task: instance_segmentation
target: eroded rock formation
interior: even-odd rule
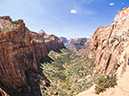
[[[63,41],[61,39],[56,36],[52,34],[50,35],[46,34],[42,29],[39,33],[39,34],[43,35],[43,36],[45,40],[45,44],[48,52],[52,50],[55,50],[60,49],[65,47]]]
[[[99,69],[103,72],[107,74],[109,74],[115,71],[118,67],[119,66],[118,63],[121,54],[129,44],[128,45],[129,35],[129,8],[125,8],[121,10],[119,10],[117,15],[116,15],[113,23],[106,27],[99,26],[101,27],[97,28],[93,35],[92,44],[91,43],[92,51],[93,49],[96,53],[96,67],[97,65]]]
[[[97,29],[96,30],[93,36],[92,43],[90,46],[93,52],[93,49],[96,53],[96,66],[103,72],[107,74],[111,73],[115,71],[117,74],[117,79],[118,79],[117,83],[118,83],[115,87],[111,88],[107,88],[106,91],[101,92],[100,94],[96,94],[95,91],[95,85],[86,91],[81,93],[78,95],[76,96],[120,96],[124,95],[125,96],[129,96],[129,85],[128,81],[129,77],[129,7],[126,7],[119,11],[118,11],[117,15],[116,15],[113,23],[107,27],[103,27],[101,26]]]
[[[43,36],[36,33],[32,33],[26,28],[24,23],[23,20],[13,21],[11,20],[9,16],[5,17],[1,17],[0,20],[0,83],[9,88],[17,88],[18,86],[22,86],[26,84],[27,82],[26,76],[25,74],[26,70],[30,69],[30,68],[36,71],[37,71],[37,62],[46,56],[47,56],[47,49],[46,49]]]

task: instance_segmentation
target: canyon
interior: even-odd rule
[[[42,30],[38,33],[30,31],[25,25],[25,23],[20,19],[16,21],[12,21],[12,19],[8,16],[0,17],[0,92],[2,96],[15,95],[20,94],[28,96],[34,95],[33,96],[49,95],[52,96],[58,95],[61,96],[65,96],[69,95],[73,96],[77,95],[78,96],[119,96],[123,95],[125,96],[129,96],[129,90],[128,83],[129,75],[128,77],[129,69],[129,11],[129,7],[126,7],[121,10],[120,9],[114,19],[113,23],[106,27],[101,26],[96,29],[92,37],[92,39],[88,38],[68,39],[64,37],[58,37],[52,34],[50,35],[47,34]],[[117,74],[117,79],[118,79],[116,87],[109,88],[99,94],[95,93],[96,80],[102,75],[106,76],[112,74]]]

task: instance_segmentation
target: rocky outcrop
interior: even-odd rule
[[[22,20],[15,21],[15,22],[11,20],[9,16],[5,17],[1,17],[0,20],[0,83],[5,86],[9,88],[13,88],[14,89],[18,87],[18,86],[22,86],[26,84],[27,82],[26,74],[24,73],[30,68],[36,71],[37,71],[37,62],[46,56],[47,56],[47,49],[46,49],[44,40],[43,36],[36,33],[33,33],[28,30]]]
[[[46,35],[45,31],[41,29],[39,32],[39,35],[40,33],[43,37],[44,36]]]
[[[91,41],[91,39],[89,38],[80,38],[76,39],[74,43],[71,44],[66,48],[73,52],[78,52],[80,50],[84,49],[88,46]]]
[[[117,15],[116,15],[113,23],[106,27],[99,26],[101,27],[97,28],[93,35],[92,42],[90,46],[91,46],[92,51],[95,51],[96,53],[96,63],[95,61],[97,68],[98,66],[99,70],[107,74],[109,74],[116,71],[119,65],[118,62],[122,53],[126,48],[129,44],[128,45],[129,35],[129,7],[128,9],[127,7],[119,11]]]
[[[64,44],[62,40],[56,36],[52,34],[50,35],[46,34],[45,32],[41,30],[39,33],[39,34],[43,35],[43,36],[45,40],[45,44],[48,52],[52,50],[57,50],[63,48],[65,48]]]
[[[60,37],[60,39],[62,39],[65,46],[66,47],[67,47],[71,44],[75,42],[77,38],[74,39],[70,38]]]
[[[121,65],[118,69],[116,73],[118,74],[117,76],[118,82],[117,80],[117,85],[115,87],[109,88],[99,94],[96,94],[95,91],[95,85],[93,86],[89,89],[88,90],[81,93],[76,96],[123,96],[121,95],[125,96],[129,96],[129,88],[128,84],[129,85],[128,81],[129,77],[129,45],[123,52],[121,55],[119,60],[118,63],[119,64]]]
[[[98,28],[96,30],[93,36],[92,43],[90,46],[93,52],[93,49],[96,53],[96,65],[100,70],[101,71],[107,74],[109,74],[115,71],[116,72],[118,81],[116,86],[112,88],[109,88],[99,94],[96,94],[95,91],[95,85],[86,91],[81,93],[78,95],[76,96],[120,96],[124,95],[125,96],[129,96],[129,85],[128,81],[129,77],[129,25],[129,7],[126,7],[119,11],[118,11],[117,15],[116,15],[113,23],[107,27],[103,27],[101,26]]]

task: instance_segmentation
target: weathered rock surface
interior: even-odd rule
[[[106,89],[106,91],[99,93],[101,94],[96,94],[95,91],[95,85],[93,86],[89,89],[88,90],[81,93],[76,96],[129,96],[129,85],[128,87],[129,83],[128,81],[129,79],[129,60],[128,62],[129,56],[129,45],[124,52],[123,52],[121,56],[118,64],[122,64],[121,65],[117,71],[117,75],[118,73],[117,77],[118,79],[117,84],[114,88],[110,88]]]
[[[92,50],[92,51],[96,52],[96,65],[102,73],[103,72],[109,74],[116,71],[118,80],[117,82],[118,84],[113,88],[106,89],[106,91],[99,93],[101,94],[96,94],[95,91],[95,85],[88,90],[76,96],[129,96],[129,81],[128,83],[129,75],[129,7],[126,7],[119,11],[115,17],[114,22],[110,25],[106,27],[104,27],[100,26],[99,29],[98,27],[94,33],[91,45],[90,46]]]
[[[39,32],[39,35],[40,33],[43,37],[44,36],[46,35],[45,31],[41,29]]]
[[[42,29],[39,33],[39,34],[43,35],[43,36],[45,40],[45,44],[48,52],[52,50],[57,50],[58,49],[65,48],[64,44],[62,40],[56,36],[52,34],[50,35],[46,34]]]
[[[22,20],[15,21],[15,22],[9,19],[9,17],[0,18],[0,83],[5,86],[9,88],[13,88],[14,89],[18,87],[18,86],[22,86],[26,84],[27,83],[27,79],[25,73],[30,68],[36,71],[37,71],[37,62],[46,56],[47,56],[47,49],[46,49],[44,40],[43,36],[36,33],[31,33],[25,26],[25,25]]]
[[[108,74],[113,73],[111,72],[115,72],[118,67],[118,62],[121,54],[129,44],[125,42],[128,42],[129,38],[129,8],[125,8],[121,10],[120,10],[116,16],[113,23],[106,27],[99,26],[101,27],[97,28],[93,35],[92,44],[91,43],[92,51],[94,50],[96,53],[96,65],[99,69],[100,70],[105,73]]]

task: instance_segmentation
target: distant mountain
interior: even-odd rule
[[[74,39],[62,37],[60,37],[63,41],[65,46],[70,50],[74,52],[76,52],[80,50],[81,49],[85,49],[91,41],[91,37],[75,38],[76,39]]]
[[[65,47],[69,47],[68,46],[76,41],[76,39],[68,38],[64,37],[60,37],[60,39],[62,39],[65,46]]]

